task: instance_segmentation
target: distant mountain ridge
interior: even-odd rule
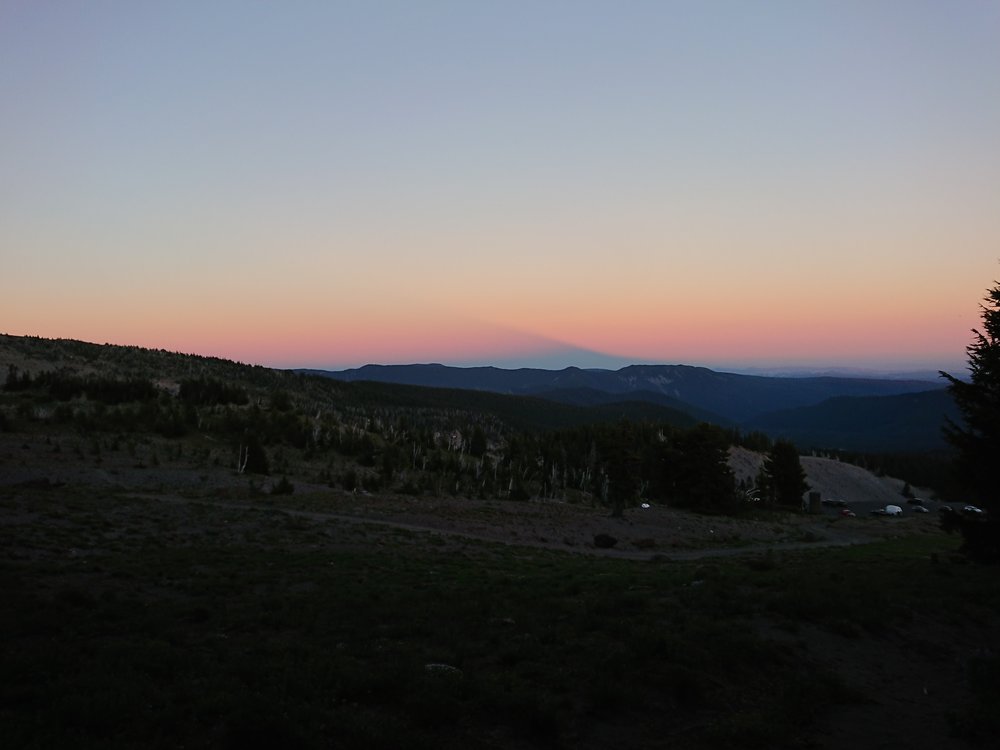
[[[517,429],[542,430],[623,420],[663,422],[683,428],[702,421],[791,439],[805,452],[811,448],[886,453],[950,450],[941,433],[947,419],[963,422],[950,393],[941,382],[816,376],[802,378],[772,377],[716,372],[706,368],[678,365],[634,365],[615,370],[568,368],[561,370],[446,367],[442,365],[372,366],[341,372],[277,370],[220,359],[126,346],[0,334],[0,373],[11,365],[22,372],[37,374],[63,368],[80,375],[105,374],[118,378],[155,376],[162,387],[176,387],[179,380],[206,376],[238,381],[261,392],[289,389],[356,408],[396,407],[488,414]]]
[[[829,398],[848,397],[890,396],[944,389],[944,384],[930,381],[835,377],[770,377],[719,372],[706,368],[687,365],[632,365],[616,370],[585,370],[574,367],[557,370],[525,368],[510,370],[493,367],[460,368],[436,364],[372,365],[342,371],[298,370],[344,381],[365,381],[475,390],[544,397],[547,393],[564,394],[553,399],[571,403],[566,394],[588,390],[616,395],[616,400],[651,400],[648,394],[670,397],[672,408],[688,408],[717,415],[727,422],[740,424],[772,412],[818,405]]]
[[[834,397],[812,406],[773,412],[763,415],[744,423],[743,427],[791,440],[802,450],[815,447],[853,451],[881,451],[889,447],[898,451],[926,451],[946,449],[948,445],[941,429],[947,419],[961,424],[962,415],[948,390],[937,390],[878,397]]]
[[[533,394],[537,397],[564,404],[585,407],[609,405],[626,401],[630,403],[638,402],[650,405],[654,405],[685,413],[699,421],[723,425],[729,424],[728,420],[712,412],[698,408],[666,394],[647,391],[634,391],[623,394],[606,392],[590,388],[563,388],[550,391],[543,391]]]

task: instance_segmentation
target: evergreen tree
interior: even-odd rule
[[[268,475],[270,471],[268,457],[256,436],[250,432],[244,435],[239,445],[237,468],[238,473],[247,473]]]
[[[604,474],[606,481],[606,494],[605,501],[610,503],[613,517],[622,517],[626,506],[631,504],[637,499],[638,483],[638,459],[635,448],[636,438],[631,424],[623,421],[617,425],[608,427],[601,435],[604,442],[601,449],[601,456],[604,461]]]
[[[766,466],[762,465],[758,471],[753,482],[753,492],[757,500],[761,503],[768,506],[773,505],[775,499],[769,476],[766,470]]]
[[[674,501],[677,505],[699,511],[724,513],[734,511],[737,506],[736,481],[728,462],[729,436],[720,428],[703,423],[678,435],[670,455],[670,461],[676,465],[670,467],[673,483]]]
[[[973,329],[974,342],[967,348],[970,377],[968,383],[946,373],[941,373],[949,382],[949,390],[964,417],[964,425],[959,425],[949,420],[944,429],[946,437],[958,451],[957,466],[962,480],[979,504],[996,510],[997,480],[997,468],[1000,464],[1000,284],[990,289],[981,307],[983,330]]]
[[[989,290],[981,308],[983,331],[973,329],[974,342],[967,347],[970,375],[968,383],[946,373],[941,373],[949,382],[949,390],[964,417],[964,426],[949,420],[944,429],[945,436],[957,449],[956,465],[961,481],[980,505],[996,513],[1000,512],[1000,505],[997,501],[997,468],[1000,464],[1000,283]],[[993,516],[981,517],[977,516],[958,519],[964,540],[963,550],[973,559],[984,562],[1000,562],[1000,519]]]
[[[474,430],[471,437],[469,449],[470,454],[475,457],[481,457],[486,453],[487,447],[487,441],[486,436],[482,428],[477,425]]]
[[[804,470],[802,468],[798,451],[793,443],[783,440],[779,440],[774,443],[764,463],[764,473],[768,490],[775,503],[788,507],[800,507],[803,495],[809,488]]]

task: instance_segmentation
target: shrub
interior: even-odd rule
[[[272,487],[270,491],[270,495],[290,495],[294,493],[294,486],[289,481],[286,476],[282,476],[281,480]]]

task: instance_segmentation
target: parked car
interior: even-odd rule
[[[840,515],[843,517],[848,517],[852,518],[856,517],[856,513],[848,508],[844,508],[840,510]]]
[[[964,513],[972,515],[979,515],[983,513],[982,509],[979,508],[973,505],[965,505],[963,509]]]
[[[899,506],[890,504],[882,508],[871,511],[871,515],[884,516],[896,516],[902,514],[902,508]]]
[[[929,510],[925,506],[921,505],[917,505],[912,508],[912,511],[916,513],[929,513]]]

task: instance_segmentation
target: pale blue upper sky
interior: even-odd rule
[[[5,2],[0,10],[0,330],[196,350],[267,363],[340,366],[369,361],[508,361],[576,348],[647,361],[933,365],[961,361],[980,296],[997,274],[1000,251],[1000,2],[162,2]],[[902,327],[902,335],[881,338],[870,331]],[[736,339],[712,332],[743,325]],[[821,332],[808,342],[799,327]]]

